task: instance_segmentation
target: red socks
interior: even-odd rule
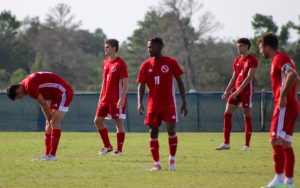
[[[123,152],[122,151],[122,149],[125,138],[125,132],[118,132],[116,133],[117,139],[117,151]]]
[[[252,133],[252,118],[250,117],[244,117],[245,131],[245,140],[246,138],[245,143],[245,145],[249,147],[250,145],[250,141]]]
[[[176,154],[178,139],[176,134],[172,136],[169,136],[169,142],[170,156],[174,157]]]
[[[52,130],[51,139],[51,146],[50,155],[54,155],[54,156],[56,155],[56,151],[58,146],[61,134],[61,129],[54,129]]]
[[[109,139],[108,132],[107,128],[106,128],[99,130],[98,128],[98,131],[100,136],[103,142],[104,147],[107,148],[112,147],[112,146]]]
[[[160,161],[159,156],[159,143],[157,138],[155,139],[150,138],[149,145],[150,143],[150,149],[152,156],[154,162],[158,162]]]
[[[273,146],[273,154],[274,168],[276,173],[278,174],[282,174],[284,169],[284,150],[282,145],[277,145]]]
[[[226,113],[224,115],[224,144],[229,144],[230,142],[230,135],[232,124],[232,114]]]
[[[45,133],[44,142],[45,140],[45,155],[49,155],[51,150],[51,134],[47,133]]]
[[[294,171],[295,157],[294,153],[293,148],[284,148],[284,160],[285,164],[284,166],[285,176],[289,178],[292,178],[294,175]]]

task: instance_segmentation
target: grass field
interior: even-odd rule
[[[166,133],[160,133],[160,144],[161,158],[163,169],[161,172],[150,172],[149,170],[152,164],[148,146],[148,133],[128,133],[124,147],[124,155],[120,157],[106,156],[98,156],[97,153],[101,146],[97,133],[63,133],[61,139],[60,146],[57,155],[60,161],[54,162],[31,162],[31,159],[43,153],[43,133],[20,132],[16,133],[12,132],[0,132],[0,188],[23,187],[56,187],[120,187],[124,188],[141,187],[145,188],[150,187],[170,187],[237,188],[255,188],[267,183],[273,176],[273,168],[271,152],[271,148],[268,141],[268,133],[253,133],[252,151],[248,152],[242,152],[241,149],[243,145],[244,137],[243,133],[233,133],[231,143],[231,151],[216,151],[213,149],[222,142],[222,133],[178,133],[179,139],[179,145],[177,159],[177,172],[168,172],[167,167],[168,149]],[[299,159],[300,153],[300,135],[299,133],[294,136],[296,159]],[[300,185],[300,165],[296,160],[296,169],[295,180]],[[110,134],[111,140],[115,144],[115,134]]]

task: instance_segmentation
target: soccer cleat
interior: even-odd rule
[[[41,159],[41,161],[57,161],[58,159],[53,155],[49,155]]]
[[[270,183],[266,186],[262,186],[261,188],[285,188],[285,186],[283,180],[282,181],[275,177],[269,182]]]
[[[97,154],[101,155],[105,155],[112,151],[113,149],[113,147],[108,147],[110,148],[103,147],[105,148],[101,148],[103,149]]]
[[[150,170],[151,172],[154,171],[159,171],[163,168],[160,167],[162,166],[158,164],[154,164]]]
[[[122,152],[118,151],[113,152],[111,155],[114,156],[121,156],[122,154]]]
[[[285,188],[295,188],[295,185],[293,184],[285,184]]]
[[[47,155],[42,155],[44,156],[37,157],[33,159],[32,158],[32,162],[34,162],[43,161],[41,160],[47,157]]]
[[[222,144],[215,149],[218,150],[229,150],[230,149],[230,145],[228,144],[223,144],[225,143]]]
[[[245,145],[246,146],[243,146],[242,150],[245,151],[250,151],[250,147]]]
[[[169,171],[176,171],[176,164],[175,160],[169,160]]]

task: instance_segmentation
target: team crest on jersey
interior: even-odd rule
[[[153,69],[151,67],[148,72],[151,73],[149,72],[153,72]]]
[[[246,68],[248,66],[248,62],[245,62],[244,67]]]
[[[116,70],[116,66],[114,66],[111,68],[111,72],[115,72]]]
[[[167,65],[163,65],[161,68],[161,70],[163,73],[167,73],[169,71],[169,67]]]

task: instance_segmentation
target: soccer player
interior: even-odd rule
[[[245,144],[242,151],[248,151],[250,148],[250,142],[252,131],[252,122],[251,115],[252,99],[254,91],[253,87],[254,83],[254,77],[258,66],[258,62],[256,58],[248,52],[251,46],[250,41],[246,38],[240,38],[237,42],[237,48],[240,54],[235,60],[233,64],[233,72],[232,77],[229,83],[222,96],[222,99],[226,99],[227,95],[231,93],[227,101],[226,109],[224,115],[224,143],[217,147],[216,150],[223,150],[230,149],[230,135],[232,124],[232,115],[237,108],[240,103],[243,107],[245,130]]]
[[[45,132],[45,155],[37,158],[32,161],[57,161],[56,153],[58,146],[61,134],[61,122],[63,119],[65,114],[68,110],[71,102],[73,98],[73,90],[70,84],[62,78],[54,73],[48,72],[37,72],[30,75],[20,82],[22,83],[12,85],[7,88],[7,96],[12,100],[20,99],[27,95],[32,98],[36,100],[40,106],[44,114],[46,119]],[[51,101],[49,105],[47,101]]]
[[[275,176],[265,188],[276,188],[281,186],[288,187],[294,187],[294,181],[293,177],[294,173],[295,155],[292,146],[292,139],[294,126],[298,115],[299,110],[298,101],[296,93],[296,84],[298,75],[295,69],[295,65],[292,59],[285,54],[285,53],[278,50],[278,39],[276,35],[272,33],[267,33],[261,37],[258,41],[260,53],[267,59],[272,60],[271,69],[271,75],[272,87],[274,102],[274,109],[270,129],[271,142],[273,149],[273,156]]]
[[[141,65],[137,81],[139,83],[138,88],[138,105],[137,110],[142,116],[144,112],[143,102],[143,98],[145,91],[145,85],[147,84],[149,90],[147,112],[144,123],[149,126],[150,132],[150,149],[154,163],[151,171],[161,170],[161,166],[159,154],[159,143],[158,139],[159,129],[162,121],[166,122],[166,125],[169,137],[169,147],[170,151],[169,160],[169,171],[175,171],[176,169],[175,157],[178,140],[176,133],[176,126],[177,118],[175,95],[175,89],[174,80],[176,80],[178,85],[182,100],[181,113],[183,116],[187,116],[187,111],[184,85],[181,78],[183,72],[176,60],[170,57],[162,55],[162,51],[164,44],[161,38],[154,38],[149,40],[147,46],[150,58]]]
[[[110,142],[108,134],[108,130],[104,123],[104,119],[114,119],[116,125],[117,131],[116,135],[117,139],[117,147],[116,151],[111,154],[117,156],[122,155],[122,150],[125,138],[125,131],[123,121],[126,117],[125,111],[126,103],[126,98],[125,100],[128,84],[128,77],[127,66],[125,62],[122,58],[118,57],[117,54],[119,47],[119,42],[114,39],[109,39],[105,41],[104,51],[107,56],[108,54],[108,58],[104,60],[103,65],[102,82],[102,86],[98,106],[95,117],[94,122],[101,138],[104,146],[98,155],[104,155],[112,151],[113,148]]]

